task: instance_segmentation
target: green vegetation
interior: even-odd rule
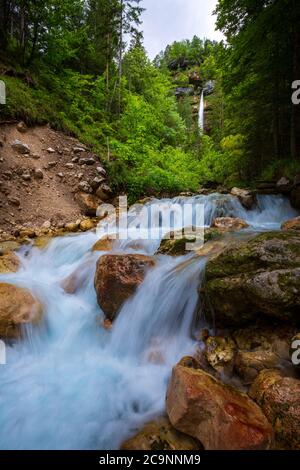
[[[151,64],[143,48],[140,17],[143,4],[142,0],[47,0],[41,4],[33,0],[0,0],[0,78],[7,84],[7,105],[1,108],[1,120],[23,120],[30,125],[48,123],[55,128],[72,134],[93,147],[108,168],[114,191],[128,191],[132,201],[145,194],[176,193],[182,191],[197,190],[201,184],[249,185],[259,178],[272,179],[283,174],[293,176],[299,169],[299,107],[292,106],[289,85],[297,76],[299,65],[299,36],[296,30],[289,26],[291,18],[298,17],[299,2],[281,0],[256,2],[254,6],[252,0],[220,0],[217,9],[217,26],[226,34],[227,44],[194,38],[171,44]],[[201,87],[209,80],[213,80],[214,90],[206,99],[206,135],[201,135],[197,125],[197,108],[199,104]],[[194,86],[196,94],[175,99],[175,88]]]

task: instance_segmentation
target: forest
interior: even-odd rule
[[[48,0],[42,3],[31,0],[0,0],[1,77],[7,84],[7,106],[1,110],[2,119],[21,119],[31,125],[45,123],[75,135],[99,151],[106,162],[116,191],[127,191],[133,199],[144,194],[175,193],[181,191],[194,191],[207,183],[248,185],[260,180],[271,180],[279,176],[294,174],[299,167],[300,139],[300,107],[291,103],[292,83],[300,77],[299,2],[295,0],[220,0],[216,9],[218,29],[224,33],[226,40],[218,43],[195,37],[171,44],[151,63],[144,49],[141,19],[144,3],[140,0],[66,0]],[[210,114],[210,131],[203,135],[199,130],[186,97],[176,101],[174,90],[178,85],[185,85],[191,72],[199,74],[199,87],[209,80],[214,80],[214,92],[208,99]]]

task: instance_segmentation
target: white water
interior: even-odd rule
[[[156,266],[148,275],[136,295],[125,304],[112,330],[108,332],[100,326],[99,315],[93,284],[95,265],[99,255],[90,251],[98,237],[92,233],[55,239],[48,248],[42,251],[33,248],[27,253],[25,248],[22,255],[23,269],[16,274],[0,276],[0,281],[8,281],[30,289],[43,301],[45,308],[45,320],[42,329],[28,329],[26,338],[7,348],[7,365],[0,367],[0,449],[116,449],[127,437],[144,423],[163,412],[166,389],[172,366],[183,356],[194,351],[196,344],[192,337],[193,320],[198,300],[197,290],[204,272],[205,260],[189,255],[185,258],[158,257]],[[232,215],[242,217],[252,224],[251,230],[259,231],[279,228],[282,222],[297,214],[283,197],[263,196],[259,198],[259,207],[252,211],[246,211],[235,198],[228,196],[212,195],[193,198],[205,203],[205,224],[210,225],[215,216]],[[77,295],[66,295],[60,286],[62,280],[83,264],[86,281]],[[154,254],[160,241],[144,241],[138,253]],[[116,251],[126,253],[135,251],[128,241],[116,242]],[[170,202],[183,203],[186,199],[178,198]],[[177,267],[186,260],[184,267]]]
[[[202,91],[200,103],[199,112],[199,127],[203,132],[204,128],[205,119],[204,110],[204,91]]]

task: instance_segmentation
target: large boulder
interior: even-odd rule
[[[191,437],[184,434],[174,429],[167,418],[161,418],[157,420],[146,424],[142,430],[138,432],[135,436],[127,441],[122,445],[121,450],[130,451],[142,450],[145,451],[178,451],[201,450],[203,449],[200,443]]]
[[[197,439],[201,442],[206,450],[252,450],[269,449],[272,444],[272,428],[258,406],[246,395],[229,386],[224,384],[202,370],[195,368],[195,361],[191,358],[184,358],[173,370],[172,377],[168,388],[167,399],[167,411],[171,423],[176,429]]]
[[[217,326],[239,326],[262,316],[268,316],[274,319],[299,321],[300,305],[300,238],[296,232],[273,232],[271,233],[263,234],[247,242],[231,246],[209,262],[206,269],[206,283],[204,289],[206,300],[206,312],[209,318],[213,315]]]
[[[26,289],[21,288],[11,284],[4,283],[0,283],[0,337],[7,338],[18,338],[22,333],[22,329],[25,325],[32,324],[36,325],[40,322],[42,315],[42,304]]]
[[[97,264],[95,279],[95,288],[99,305],[108,319],[113,321],[116,317],[125,301],[133,295],[138,287],[144,280],[148,268],[153,267],[155,263],[152,257],[141,255],[105,255],[100,258]]]
[[[252,398],[262,407],[263,411],[273,426],[275,432],[275,436],[278,446],[295,450],[300,450],[300,381],[290,377],[284,377],[281,372],[273,370],[266,370],[261,372],[252,386],[249,393]]]
[[[251,191],[234,187],[233,189],[232,187],[231,194],[236,197],[237,197],[243,206],[245,208],[250,211],[255,204],[255,201],[256,203],[255,197]]]
[[[1,249],[0,251],[0,274],[13,273],[17,272],[19,269],[21,264],[19,258],[12,252],[1,252]]]

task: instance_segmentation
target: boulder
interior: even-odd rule
[[[98,207],[101,203],[100,199],[95,196],[91,194],[88,194],[84,192],[80,192],[76,194],[75,199],[78,204],[80,208],[82,213],[87,216],[94,217],[96,216],[97,211]]]
[[[217,326],[223,327],[242,325],[261,317],[266,316],[286,321],[299,321],[300,303],[300,238],[293,232],[272,232],[264,234],[244,243],[232,246],[213,259],[208,262],[206,269],[206,282],[203,290],[206,298],[206,312],[209,319],[214,313],[214,320]]]
[[[236,197],[237,197],[245,209],[246,208],[247,210],[251,210],[253,206],[254,206],[256,202],[255,197],[251,191],[234,187],[233,189],[232,187],[231,194]]]
[[[232,231],[236,231],[244,229],[249,227],[249,226],[244,220],[239,218],[225,217],[221,217],[215,219],[212,224],[212,227],[217,229],[222,232]]]
[[[293,182],[291,182],[288,178],[284,177],[283,177],[277,182],[276,186],[278,191],[283,194],[289,194],[293,188]]]
[[[26,144],[25,144],[21,141],[17,139],[12,142],[11,145],[14,151],[15,150],[17,153],[22,154],[30,154],[30,147]]]
[[[0,274],[13,273],[17,272],[19,270],[21,263],[18,257],[12,252],[2,252],[0,249]]]
[[[282,224],[282,230],[288,231],[290,230],[299,231],[300,229],[300,217],[296,217],[296,218],[291,219],[286,222]]]
[[[116,317],[125,301],[133,295],[138,287],[143,282],[148,268],[153,267],[155,263],[152,257],[141,255],[105,255],[100,258],[97,264],[95,279],[95,288],[97,295],[98,303],[107,318],[113,321]]]
[[[250,390],[249,394],[261,407],[264,413],[274,428],[276,441],[278,446],[288,449],[296,450],[300,450],[300,381],[290,377],[284,377],[281,372],[274,370],[264,370],[257,377]]]
[[[26,289],[21,288],[11,284],[4,283],[0,283],[0,337],[7,338],[18,338],[22,333],[22,327],[29,324],[33,324],[35,325],[39,323],[42,317],[42,304]]]
[[[235,361],[235,370],[237,374],[241,377],[245,384],[249,384],[253,383],[256,378],[261,371],[267,369],[274,369],[279,363],[279,358],[273,351],[267,351],[260,350],[256,351],[238,351]]]
[[[272,428],[258,406],[246,395],[229,386],[224,384],[202,370],[195,368],[195,361],[191,358],[185,358],[174,368],[167,392],[167,411],[171,424],[178,430],[193,437],[201,442],[206,450],[252,450],[269,449],[272,444]]]
[[[147,451],[183,451],[202,450],[203,448],[200,443],[191,437],[184,434],[174,429],[167,418],[161,418],[147,424],[132,438],[127,441],[122,445],[121,450],[128,451],[134,451],[138,450]]]

